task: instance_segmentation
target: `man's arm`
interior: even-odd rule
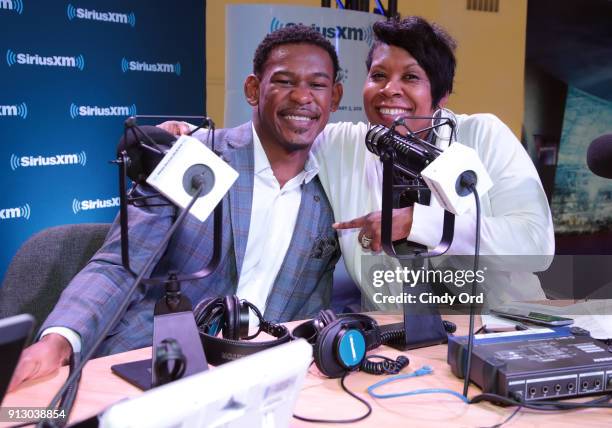
[[[124,301],[127,290],[134,281],[134,277],[122,267],[119,220],[117,217],[104,244],[87,265],[71,282],[63,292],[58,302],[40,329],[43,332],[51,327],[62,327],[70,329],[80,336],[83,354],[88,351],[103,329],[110,321],[114,310]],[[128,209],[129,214],[130,264],[132,269],[138,274],[146,261],[159,245],[164,235],[171,225],[175,216],[175,210],[173,206],[142,208],[131,206]],[[66,338],[55,332],[43,337],[36,343],[25,349],[20,359],[11,387],[13,389],[25,380],[42,376],[51,373],[67,362],[72,352],[72,347]],[[135,304],[144,297],[145,288],[141,287],[132,297],[131,304]],[[167,201],[157,198],[150,203]],[[135,197],[144,195],[137,191]],[[145,275],[150,276],[152,269]]]
[[[15,389],[22,383],[30,379],[37,378],[51,374],[68,362],[72,353],[72,349],[69,342],[62,336],[56,333],[52,333],[45,336],[37,342],[27,348],[23,351],[10,383],[8,390],[9,392]]]

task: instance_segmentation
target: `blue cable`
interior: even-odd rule
[[[383,394],[374,393],[374,390],[386,384],[400,380],[415,377],[427,375],[433,373],[432,367],[428,366],[424,366],[419,369],[411,373],[398,375],[382,380],[374,384],[367,388],[367,392],[373,397],[382,399],[423,394],[444,393],[452,395],[460,399],[467,404],[468,403],[468,399],[458,392],[448,389],[433,388],[416,390],[397,393]]]

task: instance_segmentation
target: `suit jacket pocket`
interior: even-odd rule
[[[310,254],[310,258],[324,260],[328,259],[336,253],[339,249],[339,244],[337,239],[335,235],[331,236],[324,236],[317,238],[313,244]]]

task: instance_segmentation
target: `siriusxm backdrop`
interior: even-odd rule
[[[125,116],[137,114],[200,115],[205,113],[205,0],[176,0],[172,2],[154,2],[143,0],[48,0],[0,0],[0,179],[3,186],[0,201],[0,277],[4,276],[7,265],[19,246],[33,233],[52,225],[87,222],[110,222],[118,211],[117,168],[107,162],[113,159]]]

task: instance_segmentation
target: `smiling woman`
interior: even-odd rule
[[[372,52],[370,69],[363,90],[363,97],[366,114],[372,124],[382,124],[390,128],[397,117],[432,116],[434,112],[434,107],[445,107],[447,96],[434,103],[432,99],[432,88],[427,74],[409,52],[400,47],[382,44]],[[407,124],[412,131],[426,128],[431,122],[426,119],[408,119]]]

